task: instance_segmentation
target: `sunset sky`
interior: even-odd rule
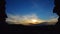
[[[57,18],[58,16],[57,15],[53,13],[54,1],[55,0],[6,0],[7,4],[6,5],[6,10],[8,17],[10,15],[14,15],[15,16],[16,14],[16,18],[18,16],[24,16],[28,17],[26,15],[30,16],[34,14],[35,15],[36,15],[38,19],[47,20],[54,19],[52,18]],[[35,17],[35,16],[34,15],[34,17]]]

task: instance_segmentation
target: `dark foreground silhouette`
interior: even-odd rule
[[[59,0],[56,0],[54,1],[55,2],[55,6],[53,10],[53,13],[56,13],[59,16],[58,21],[56,25],[52,26],[51,24],[50,26],[23,26],[23,25],[15,25],[14,24],[12,25],[12,24],[7,24],[5,21],[7,17],[6,13],[5,13],[5,5],[6,5],[6,3],[5,0],[0,0],[0,31],[3,34],[4,31],[4,32],[9,34],[9,33],[20,33],[20,34],[23,34],[24,33],[24,34],[54,34],[54,33],[57,33],[58,34],[57,32],[58,32],[58,30],[60,30],[59,26],[60,27],[60,14],[59,11],[60,11],[60,4],[59,3],[60,3],[60,1]],[[8,32],[10,32],[8,33]]]

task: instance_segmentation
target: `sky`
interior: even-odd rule
[[[17,16],[15,17],[20,16],[18,17],[24,16],[28,17],[29,15],[29,17],[32,16],[33,16],[33,19],[35,17],[36,18],[44,20],[48,20],[59,17],[57,15],[53,13],[54,1],[55,0],[6,0],[7,4],[6,2],[6,12],[9,18],[10,15]],[[15,19],[15,18],[14,17],[14,19]],[[18,18],[18,19],[19,19],[20,18]]]

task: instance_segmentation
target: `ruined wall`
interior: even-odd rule
[[[0,24],[2,24],[2,21],[4,23],[7,17],[5,9],[6,9],[5,6],[6,5],[6,1],[4,0],[0,0]]]
[[[53,13],[55,13],[59,16],[58,21],[56,25],[56,26],[60,26],[60,0],[54,0],[55,8],[54,6]]]

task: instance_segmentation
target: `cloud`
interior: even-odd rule
[[[45,21],[49,23],[46,24],[51,25],[55,25],[58,21],[58,17],[54,17],[56,18],[52,18],[49,20],[47,20]]]
[[[47,22],[47,25],[51,25],[56,23],[58,18],[53,18],[49,20],[45,20],[39,19],[37,15],[35,14],[22,15],[16,15],[8,14],[8,18],[6,20],[7,23],[10,24],[16,24],[29,25],[34,24],[38,24],[42,23]]]
[[[29,23],[35,24],[37,24],[31,21],[32,19],[35,20],[41,20],[37,23],[43,22],[43,20],[38,19],[38,18],[35,14],[25,15],[20,16],[22,15],[14,15],[8,14],[8,18],[6,20],[9,24],[18,24],[29,25]],[[8,22],[8,21],[9,21],[10,22]],[[11,22],[13,23],[10,23]]]

